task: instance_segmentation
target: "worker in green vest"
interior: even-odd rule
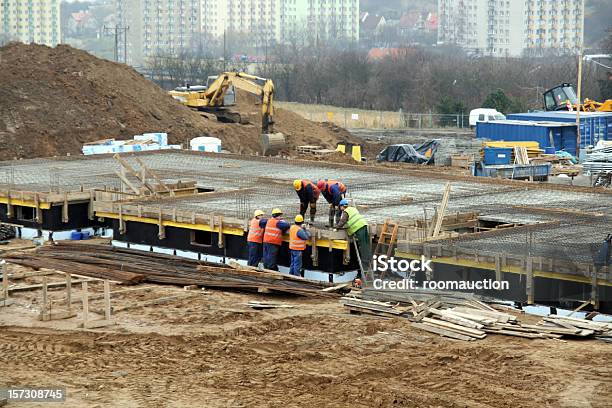
[[[354,237],[357,241],[357,245],[359,250],[359,254],[364,268],[369,271],[371,267],[372,256],[371,251],[371,246],[368,228],[368,224],[366,220],[355,207],[350,207],[347,199],[342,199],[339,204],[339,209],[342,211],[339,223],[336,226],[337,229],[345,228],[350,240]]]

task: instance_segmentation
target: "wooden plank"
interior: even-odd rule
[[[591,300],[586,300],[588,301],[585,301],[578,307],[571,312],[568,316],[569,317],[570,317],[574,314],[581,310],[585,307],[591,304],[592,303]]]
[[[18,292],[35,290],[43,288],[43,284],[34,284],[32,285],[20,286],[9,288],[9,292],[13,293],[14,292]],[[47,289],[61,287],[65,286],[67,282],[55,282],[47,283]],[[77,283],[88,282],[92,281],[92,279],[88,279],[84,280],[77,280],[71,283]]]
[[[147,181],[142,179],[140,174],[124,159],[118,154],[115,154],[113,157],[116,161],[120,163],[122,167],[126,169],[129,173],[141,182],[144,186],[146,188],[154,195],[157,194],[155,190]]]
[[[491,333],[508,335],[517,337],[521,337],[533,339],[538,338],[543,338],[542,334],[536,333],[527,333],[518,331],[503,329],[504,330],[497,329],[499,330],[485,328],[484,331],[487,333]]]
[[[115,171],[115,173],[125,185],[129,187],[135,194],[140,195],[142,195],[141,194],[140,190],[135,187],[121,172],[117,171]]]
[[[86,282],[82,282],[82,295],[83,321],[83,325],[84,327],[87,322],[88,324],[89,314],[88,293],[88,283]]]
[[[343,283],[335,286],[322,289],[321,291],[326,292],[333,292],[338,291],[345,288],[349,287],[352,285],[349,283]]]
[[[104,280],[104,301],[105,319],[109,321],[111,320],[111,314],[110,293],[110,284],[108,280]]]
[[[611,330],[608,327],[604,326],[590,324],[590,323],[581,322],[563,321],[566,323],[577,328],[589,330],[594,330],[599,332],[603,332]]]
[[[274,302],[265,302],[253,301],[249,301],[246,305],[250,307],[257,310],[266,309],[287,308],[294,308],[295,306],[282,303]]]
[[[437,318],[453,323],[463,326],[475,329],[483,329],[484,325],[473,321],[456,316],[454,316],[444,313],[445,312],[434,308],[430,308],[429,311],[437,316]]]
[[[579,324],[584,324],[599,328],[603,330],[612,330],[612,323],[596,322],[589,320],[582,319],[566,316],[553,315],[549,315],[548,318],[565,321],[570,324],[574,325]]]
[[[412,326],[417,328],[423,330],[443,336],[459,340],[468,341],[474,341],[475,339],[473,337],[455,332],[450,330],[446,330],[439,327],[427,324],[421,323],[411,323]]]
[[[433,224],[434,227],[430,237],[436,238],[435,237],[439,236],[447,206],[450,198],[451,186],[450,182],[447,182],[445,189],[443,194],[442,201],[436,212],[436,218]]]
[[[2,299],[6,301],[9,297],[8,282],[8,264],[4,261],[2,261]]]
[[[449,315],[453,317],[455,316],[474,321],[484,325],[491,324],[493,324],[498,320],[483,316],[477,316],[473,314],[459,312],[452,309],[450,309],[445,311],[445,314]]]
[[[502,312],[477,309],[470,308],[464,307],[459,306],[452,309],[450,309],[454,312],[473,314],[478,316],[482,316],[494,319],[496,319],[502,323],[506,323],[509,321],[515,321],[516,317]]]
[[[146,183],[145,174],[147,174],[151,175],[164,191],[169,192],[172,196],[172,192],[171,190],[157,175],[154,171],[144,164],[140,158],[136,157],[135,158],[135,159],[140,166],[143,171],[142,180],[144,185],[145,181]]]
[[[487,335],[483,331],[466,327],[458,324],[453,323],[435,319],[424,317],[421,322],[432,324],[435,325],[464,334],[477,338],[483,338]]]
[[[580,335],[583,330],[577,328],[573,329],[565,328],[550,326],[539,325],[535,325],[521,324],[523,328],[535,330],[539,332],[544,332],[560,334],[576,335]],[[585,330],[585,332],[589,332],[589,330]],[[590,334],[594,333],[592,330]]]

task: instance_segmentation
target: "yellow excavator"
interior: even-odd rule
[[[255,76],[241,72],[224,72],[217,76],[212,76],[208,78],[206,86],[187,86],[177,88],[169,92],[171,96],[184,105],[196,110],[214,114],[220,122],[248,124],[248,118],[235,111],[228,108],[235,103],[235,96],[234,89],[240,89],[260,97],[262,118],[262,134],[274,134],[273,122],[274,109],[273,105],[275,89],[272,80]]]
[[[563,83],[548,90],[543,94],[544,100],[544,107],[546,111],[573,111],[596,112],[612,112],[612,100],[609,99],[603,102],[597,102],[586,98],[582,104],[579,103],[576,93],[572,85],[568,83]]]

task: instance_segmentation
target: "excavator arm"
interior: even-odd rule
[[[202,95],[204,100],[204,106],[211,107],[222,107],[226,92],[231,87],[243,90],[252,94],[259,96],[262,104],[261,110],[262,116],[262,133],[272,133],[274,108],[273,106],[274,94],[274,85],[272,80],[259,77],[239,72],[224,72],[216,79]],[[259,82],[264,82],[261,86]]]

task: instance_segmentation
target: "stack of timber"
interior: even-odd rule
[[[212,288],[281,293],[305,296],[324,297],[339,297],[338,293],[331,291],[322,291],[332,285],[267,270],[262,271],[234,264],[230,266],[226,265],[180,258],[170,255],[119,248],[99,244],[65,243],[61,242],[56,245],[39,247],[35,252],[17,252],[5,257],[7,262],[18,264],[36,269],[48,268],[83,276],[110,280],[125,284],[144,282],[185,286],[194,285]]]
[[[381,291],[366,289],[359,293],[351,294],[351,297],[344,297],[339,301],[352,313],[360,313],[389,318],[404,318],[410,321],[413,327],[443,336],[459,340],[470,341],[483,339],[489,334],[499,334],[531,339],[557,339],[563,337],[591,337],[612,342],[612,323],[594,322],[586,320],[552,315],[544,319],[536,325],[521,324],[516,315],[500,311],[483,302],[475,295],[462,293],[419,290],[391,291]]]
[[[553,333],[579,337],[587,337],[592,336],[595,338],[608,342],[612,342],[612,323],[606,322],[597,322],[590,320],[575,318],[570,316],[550,315],[541,320],[536,327],[540,330],[547,330]]]
[[[542,164],[551,163],[552,165],[551,175],[555,176],[560,174],[564,174],[570,176],[574,176],[579,175],[582,171],[582,166],[574,164],[570,158],[566,157],[558,156],[554,154],[541,154],[540,156],[530,159],[532,164]]]
[[[336,153],[337,150],[327,149],[317,145],[303,145],[301,146],[297,146],[296,149],[297,153],[301,155],[326,156]]]

